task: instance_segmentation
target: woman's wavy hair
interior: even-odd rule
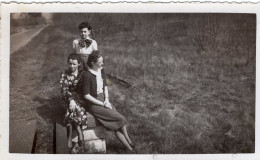
[[[96,63],[101,56],[102,58],[102,55],[98,52],[100,51],[94,51],[89,55],[88,59],[87,64],[91,69],[93,66],[91,63],[93,62]]]
[[[94,37],[94,31],[92,30],[92,26],[87,22],[83,22],[79,24],[78,27],[79,31],[80,30],[84,28],[88,28],[86,29],[91,30],[91,35],[92,39],[96,39]]]
[[[92,30],[92,29],[91,25],[87,22],[83,22],[78,25],[78,29],[80,30],[84,28],[87,28],[88,30]]]
[[[79,64],[80,64],[78,69],[81,70],[83,69],[82,63],[82,59],[81,58],[78,54],[74,53],[72,53],[68,56],[67,61],[68,64],[70,59],[75,60],[77,60]]]

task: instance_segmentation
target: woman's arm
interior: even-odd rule
[[[104,103],[105,107],[112,109],[112,107],[109,101],[108,86],[107,88],[106,74],[105,75],[104,67],[101,71],[102,76],[103,80],[103,84],[104,92],[105,99]]]
[[[73,98],[73,93],[69,91],[69,86],[67,76],[65,73],[62,73],[60,78],[60,82],[61,94],[63,100],[68,101],[72,100]]]
[[[104,102],[105,107],[112,109],[112,107],[109,101],[108,89],[106,85],[104,88],[105,101]]]
[[[61,94],[62,98],[65,102],[65,103],[69,103],[70,109],[74,110],[76,106],[76,104],[74,100],[75,98],[75,94],[71,92],[70,93],[69,86],[66,74],[64,73],[62,73],[60,79]]]
[[[108,99],[109,101],[108,88],[106,85],[104,88],[104,93],[105,99]]]
[[[97,43],[94,39],[92,43],[93,49],[93,50],[97,51],[98,49]]]
[[[76,49],[77,43],[77,39],[74,40],[72,45],[73,49]]]
[[[104,102],[101,101],[95,98],[89,94],[88,94],[84,96],[85,99],[97,105],[104,106]]]
[[[93,84],[94,79],[92,78],[91,77],[91,73],[90,75],[88,71],[87,74],[86,72],[83,76],[82,84],[83,82],[83,91],[84,99],[85,99],[97,105],[104,106],[104,102],[101,101],[97,99],[92,96],[91,96],[90,92],[91,94],[91,87]]]

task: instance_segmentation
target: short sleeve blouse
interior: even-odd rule
[[[73,48],[76,52],[78,54],[89,54],[96,50],[98,50],[96,41],[92,39],[88,38],[88,39],[92,41],[89,47],[85,48],[87,47],[84,47],[80,46],[79,41],[80,43],[80,39],[75,39],[73,42]]]

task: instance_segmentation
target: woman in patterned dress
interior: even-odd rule
[[[84,146],[84,139],[83,134],[81,128],[81,124],[86,123],[86,115],[85,110],[82,106],[84,105],[84,101],[80,97],[79,91],[80,93],[80,88],[79,83],[82,76],[83,71],[81,67],[81,61],[80,57],[76,54],[70,54],[68,57],[67,61],[70,67],[61,74],[60,82],[62,99],[63,99],[65,106],[67,110],[65,116],[64,121],[67,127],[68,131],[68,148],[72,149],[72,125],[75,125],[78,134],[79,140],[79,146],[82,147]]]

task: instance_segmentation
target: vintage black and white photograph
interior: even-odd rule
[[[76,12],[66,13],[42,12],[18,12],[10,13],[10,33],[9,122],[9,153],[44,154],[191,154],[235,154],[255,153],[256,89],[256,41],[257,17],[255,13],[153,13],[110,13],[90,12],[80,13]]]

